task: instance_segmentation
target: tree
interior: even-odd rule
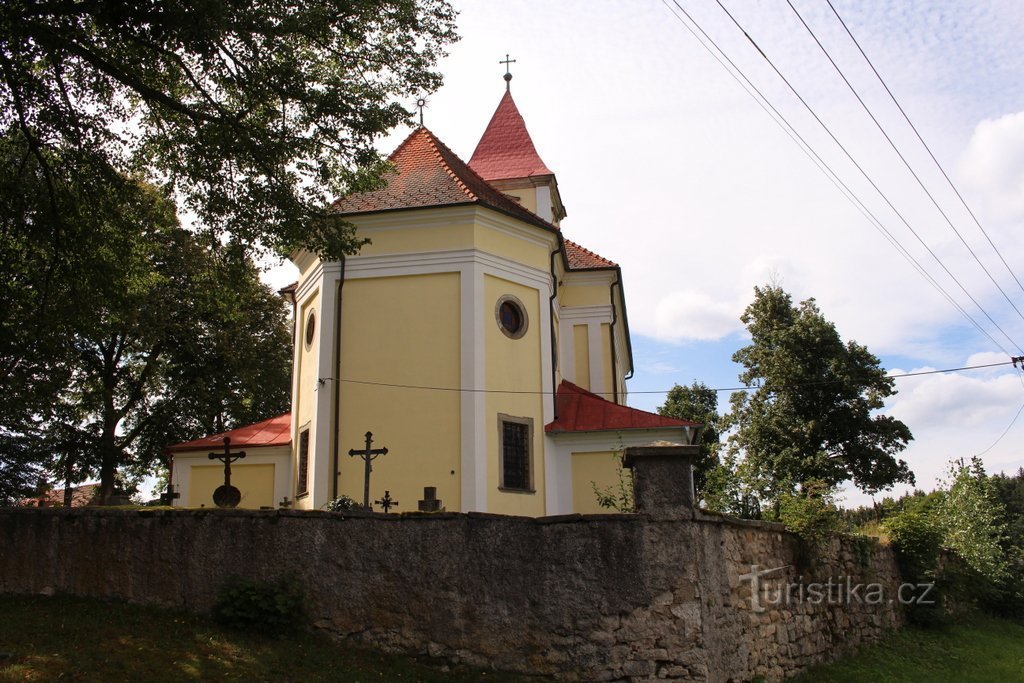
[[[971,569],[989,582],[997,583],[1005,577],[1007,569],[1006,554],[1002,544],[1005,540],[1006,521],[1006,510],[998,496],[995,483],[986,475],[982,461],[975,455],[969,465],[961,461],[950,464],[949,479],[945,483],[947,492],[937,510],[945,531],[944,543],[959,555]]]
[[[812,479],[833,487],[850,479],[862,490],[871,494],[899,482],[913,483],[915,478],[905,462],[894,457],[913,439],[909,429],[896,418],[878,413],[887,397],[896,394],[891,377],[887,377],[877,358],[856,342],[843,343],[833,324],[825,319],[812,298],[794,307],[790,295],[775,285],[755,289],[755,298],[741,317],[751,336],[751,343],[734,353],[733,360],[745,367],[739,378],[753,390],[734,393],[726,423],[736,430],[729,440],[731,451],[742,454],[752,477],[759,481],[762,495],[772,499]]]
[[[700,381],[694,381],[690,386],[675,385],[668,393],[664,404],[656,409],[660,415],[702,423],[700,448],[694,466],[694,485],[699,499],[707,488],[708,475],[719,463],[718,452],[720,445],[718,403],[717,392]]]
[[[240,243],[284,250],[300,246],[334,259],[357,248],[351,228],[331,213],[326,199],[376,185],[385,166],[373,146],[374,138],[410,117],[400,102],[437,89],[442,77],[431,69],[454,39],[454,12],[445,0],[301,0],[228,0],[216,3],[182,0],[70,2],[66,0],[24,0],[0,4],[0,129],[17,135],[43,171],[54,220],[47,226],[66,249],[76,247],[61,235],[73,222],[51,184],[53,151],[83,149],[80,172],[91,177],[141,174],[143,180],[168,184],[209,230],[230,232]]]
[[[238,243],[203,239],[178,225],[173,204],[158,188],[117,176],[104,179],[74,172],[75,151],[46,152],[47,170],[14,138],[0,142],[0,191],[0,258],[13,277],[0,286],[0,313],[4,322],[0,343],[0,362],[6,371],[4,389],[13,389],[0,410],[0,460],[5,478],[23,491],[41,466],[72,482],[99,475],[101,502],[109,501],[118,477],[143,474],[158,460],[165,445],[286,411],[290,393],[290,333],[283,301],[259,282],[258,272]],[[55,199],[79,214],[67,233],[78,241],[77,249],[57,252],[42,228],[53,215],[45,186],[50,185]],[[90,200],[111,210],[82,211]]]

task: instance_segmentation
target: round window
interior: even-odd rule
[[[307,349],[311,347],[315,336],[316,319],[315,312],[311,311],[307,317],[305,328],[305,344]]]
[[[495,313],[499,327],[505,335],[513,339],[521,338],[526,332],[528,325],[528,320],[524,306],[515,296],[507,295],[500,298],[496,306]]]

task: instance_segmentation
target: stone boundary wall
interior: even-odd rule
[[[800,569],[802,553],[797,539],[774,524],[746,522],[691,511],[689,518],[661,518],[651,514],[567,516],[535,519],[472,513],[400,514],[214,510],[0,509],[0,592],[26,594],[68,593],[200,611],[209,610],[227,573],[268,580],[293,572],[309,590],[312,622],[341,638],[352,638],[394,651],[417,653],[496,669],[587,680],[747,680],[760,676],[776,681],[902,624],[902,612],[890,599],[897,595],[899,578],[892,552],[875,544],[858,544],[848,539],[833,539],[814,567]],[[847,581],[878,584],[885,590],[885,602],[792,599],[786,604],[751,603],[751,565],[792,581]]]

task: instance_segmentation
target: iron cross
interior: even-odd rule
[[[510,63],[516,63],[516,60],[511,60],[508,54],[506,54],[506,60],[499,60],[499,63],[506,65],[506,73],[503,78],[506,82],[506,87],[508,91],[510,88],[510,82],[512,78],[510,71]]]
[[[219,507],[236,507],[240,501],[241,495],[239,490],[231,484],[231,462],[245,458],[247,454],[243,451],[230,452],[230,437],[225,436],[223,440],[224,446],[223,453],[212,452],[208,454],[209,460],[221,460],[224,464],[224,484],[216,489],[213,496],[215,504]]]
[[[383,509],[384,513],[388,513],[392,507],[397,507],[400,503],[392,498],[389,490],[386,490],[384,496],[379,500],[373,502],[378,505]]]
[[[371,461],[382,455],[389,453],[387,448],[372,449],[372,432],[368,431],[365,435],[365,448],[361,450],[354,449],[350,449],[349,456],[360,456],[364,461],[364,508],[371,511],[369,490],[370,488],[370,475],[372,470]]]

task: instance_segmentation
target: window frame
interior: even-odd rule
[[[304,498],[310,494],[309,487],[309,451],[310,433],[309,424],[299,430],[298,441],[296,452],[296,499]]]
[[[507,338],[515,340],[523,338],[526,334],[529,328],[530,324],[529,316],[525,304],[516,296],[510,294],[506,294],[499,297],[495,305],[494,313],[496,322],[499,329]],[[502,319],[502,308],[505,304],[509,304],[516,308],[521,320],[521,324],[518,330],[513,332],[506,328]]]
[[[536,494],[534,472],[535,474],[534,457],[534,420],[530,417],[513,416],[499,413],[497,417],[498,437],[498,461],[499,468],[498,489],[503,492],[526,494]],[[506,485],[505,431],[505,423],[521,425],[526,427],[525,477],[526,481],[526,488]]]

